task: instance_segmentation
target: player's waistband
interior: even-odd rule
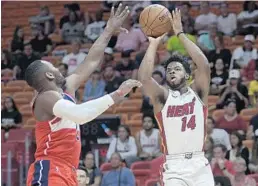
[[[47,160],[50,161],[53,166],[56,166],[70,169],[74,171],[77,171],[75,170],[79,167],[76,167],[73,165],[64,160],[62,160],[58,158],[47,158],[43,157],[45,158],[39,158],[39,157],[35,159],[35,162],[43,160]]]
[[[198,152],[191,152],[178,154],[174,154],[166,155],[166,160],[182,159],[190,159],[198,157],[204,157],[204,152],[200,151]]]

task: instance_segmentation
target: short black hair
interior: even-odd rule
[[[34,89],[38,90],[40,85],[39,81],[39,77],[40,73],[41,73],[46,70],[46,65],[39,60],[37,60],[35,61],[29,65],[25,72],[25,79],[29,86],[33,87]]]
[[[59,66],[60,68],[60,66],[64,66],[65,70],[68,70],[68,65],[64,63],[60,63]]]
[[[186,59],[187,58],[185,58],[181,55],[175,54],[173,55],[166,61],[164,65],[165,69],[167,69],[168,65],[172,62],[178,62],[182,64],[187,74],[188,72],[189,76],[191,74],[191,70],[190,65]]]
[[[153,72],[152,75],[158,75],[162,78],[163,78],[163,74],[159,71],[157,70]]]
[[[155,123],[155,119],[154,114],[150,112],[145,112],[147,113],[143,113],[142,119],[143,121],[145,117],[148,117],[152,119],[153,123]]]

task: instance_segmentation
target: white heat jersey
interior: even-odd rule
[[[206,133],[206,129],[205,125],[207,114],[207,108],[193,90],[189,87],[187,92],[181,95],[176,91],[169,90],[169,94],[166,102],[161,112],[159,112],[156,116],[159,125],[160,131],[162,138],[162,144],[164,153],[168,155],[178,154],[185,153],[198,152],[203,151],[203,147]]]
[[[153,128],[152,130],[153,130],[151,135],[150,136],[146,136],[145,131],[143,130],[140,131],[140,143],[142,148],[144,152],[151,153],[155,153],[160,152],[159,137],[160,134],[158,129]]]

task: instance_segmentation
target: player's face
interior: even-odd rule
[[[77,179],[79,186],[85,186],[86,184],[86,172],[82,170],[78,170],[76,171],[77,173]]]
[[[113,154],[111,157],[110,161],[112,168],[116,168],[120,167],[121,163],[121,159],[120,158],[117,154]]]
[[[93,154],[87,154],[85,158],[84,165],[85,163],[86,168],[90,169],[93,168],[94,164],[94,158]]]
[[[236,147],[239,142],[239,140],[237,136],[233,134],[231,134],[230,139],[231,145],[234,147]]]
[[[118,136],[122,142],[123,141],[126,140],[128,136],[128,134],[125,128],[121,127],[120,127],[118,131]]]
[[[178,62],[172,62],[167,66],[166,73],[166,81],[168,85],[172,90],[174,89],[178,89],[185,85],[186,81],[186,77],[187,75],[185,70],[182,64]]]
[[[153,127],[153,122],[152,118],[148,117],[145,117],[143,120],[143,129],[149,131],[147,130],[151,130]]]
[[[213,154],[214,158],[218,159],[222,159],[225,158],[225,153],[223,152],[221,147],[217,147],[213,149]]]

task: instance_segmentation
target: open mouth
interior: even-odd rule
[[[176,79],[176,77],[171,77],[171,82],[174,82]]]

